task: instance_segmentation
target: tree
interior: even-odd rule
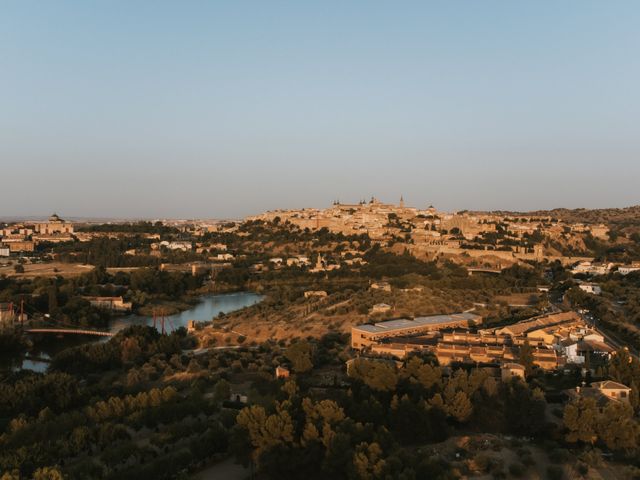
[[[399,401],[395,395],[391,405],[390,423],[397,436],[401,442],[409,444],[431,440],[432,435],[431,420],[429,413],[429,408],[424,401],[419,402],[413,401],[405,394]]]
[[[54,284],[48,288],[48,308],[49,314],[54,314],[58,307],[57,290],[57,286]]]
[[[519,435],[532,436],[539,435],[543,431],[545,424],[545,418],[546,404],[543,393],[540,389],[536,388],[532,390],[524,383],[516,379],[512,379],[512,382],[508,385],[505,401],[505,415],[508,428],[511,433]]]
[[[258,405],[243,408],[238,415],[236,420],[237,424],[248,432],[248,437],[253,448],[253,456],[254,460],[258,460],[263,453],[273,448],[283,444],[290,444],[293,440],[294,428],[292,420],[288,412],[280,409],[272,415],[268,415],[263,407]]]
[[[533,350],[529,343],[528,338],[520,348],[518,359],[519,363],[525,367],[526,376],[530,376],[533,371],[534,363]]]
[[[36,470],[33,475],[33,480],[64,480],[64,478],[57,466],[53,467],[43,467]]]
[[[121,345],[121,358],[123,363],[137,363],[142,357],[142,350],[136,337],[129,337],[125,338]]]
[[[447,413],[453,417],[459,422],[463,422],[467,421],[473,412],[473,406],[467,394],[463,391],[457,391],[450,402],[446,404]]]
[[[1,477],[0,475],[0,480],[20,480],[20,473],[18,469],[14,469],[13,471],[9,472],[4,472]]]
[[[382,457],[382,449],[378,443],[371,443],[361,442],[356,448],[352,462],[354,474],[353,477],[358,480],[372,480],[378,478],[382,478],[386,464],[385,460]]]
[[[640,364],[637,362],[632,360],[632,358],[627,350],[623,349],[617,351],[612,357],[608,365],[608,373],[613,379],[626,385],[630,385],[635,381],[640,380]]]
[[[229,382],[225,379],[221,379],[215,384],[214,390],[213,397],[216,402],[221,402],[229,399],[231,394],[231,390]]]
[[[633,417],[633,410],[630,405],[620,402],[610,402],[605,408],[600,417],[598,423],[598,435],[610,450],[627,451],[635,450],[638,446],[637,440],[640,432],[640,428]]]
[[[409,378],[410,381],[420,383],[423,387],[428,389],[440,382],[442,375],[441,369],[424,363],[422,359],[414,356],[407,362],[406,367],[402,369],[401,374],[404,378]]]
[[[303,373],[313,369],[313,364],[311,358],[312,350],[311,345],[305,341],[300,341],[290,345],[286,350],[285,353],[286,358],[292,363],[293,370],[298,373]]]
[[[563,415],[563,420],[565,427],[568,431],[566,437],[569,442],[574,443],[579,442],[588,443],[593,445],[597,439],[598,410],[595,400],[591,398],[580,397],[566,404]]]
[[[353,363],[350,374],[354,377],[362,381],[368,386],[374,390],[381,391],[391,391],[395,389],[398,379],[394,366],[384,361],[371,360],[365,359],[356,359]]]

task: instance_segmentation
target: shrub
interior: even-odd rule
[[[536,463],[531,454],[528,453],[523,455],[520,458],[521,462],[526,466],[532,466]]]
[[[587,475],[589,471],[589,467],[587,464],[580,462],[579,462],[577,466],[577,470],[580,475],[585,476]]]
[[[479,471],[483,472],[487,472],[489,470],[491,463],[491,458],[485,454],[479,454],[474,457],[474,462]]]
[[[552,463],[556,464],[560,464],[566,462],[569,458],[569,454],[567,450],[558,448],[559,449],[555,449],[549,453],[549,458]]]
[[[558,465],[550,465],[547,469],[547,475],[549,480],[563,480],[564,478],[564,472],[562,468]]]
[[[510,474],[515,477],[519,477],[523,476],[526,470],[525,466],[522,464],[517,463],[515,464],[511,464],[508,469]]]

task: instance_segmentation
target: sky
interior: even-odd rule
[[[640,2],[634,1],[547,0],[523,2],[506,0],[390,1],[176,1],[6,0],[0,3],[0,216],[47,215],[55,211],[64,217],[235,218],[277,208],[327,207],[335,200],[348,203],[375,196],[385,202],[397,202],[402,194],[407,205],[452,210],[528,210],[561,207],[619,207],[640,204]]]

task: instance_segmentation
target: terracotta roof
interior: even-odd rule
[[[513,324],[496,330],[496,334],[505,333],[509,333],[513,335],[521,335],[531,331],[542,329],[554,325],[580,320],[579,316],[575,311],[550,314],[536,317],[531,319]]]
[[[610,389],[626,389],[630,390],[630,388],[623,384],[610,380],[605,380],[607,381],[593,382],[591,385],[592,388],[601,389],[599,390]]]

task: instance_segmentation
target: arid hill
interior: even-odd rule
[[[621,227],[632,225],[640,225],[640,205],[622,208],[587,209],[583,208],[574,209],[558,208],[550,210],[541,210],[525,212],[502,211],[480,212],[476,213],[486,213],[509,216],[545,216],[561,219],[568,223],[584,223],[595,224],[602,223],[616,225]]]

